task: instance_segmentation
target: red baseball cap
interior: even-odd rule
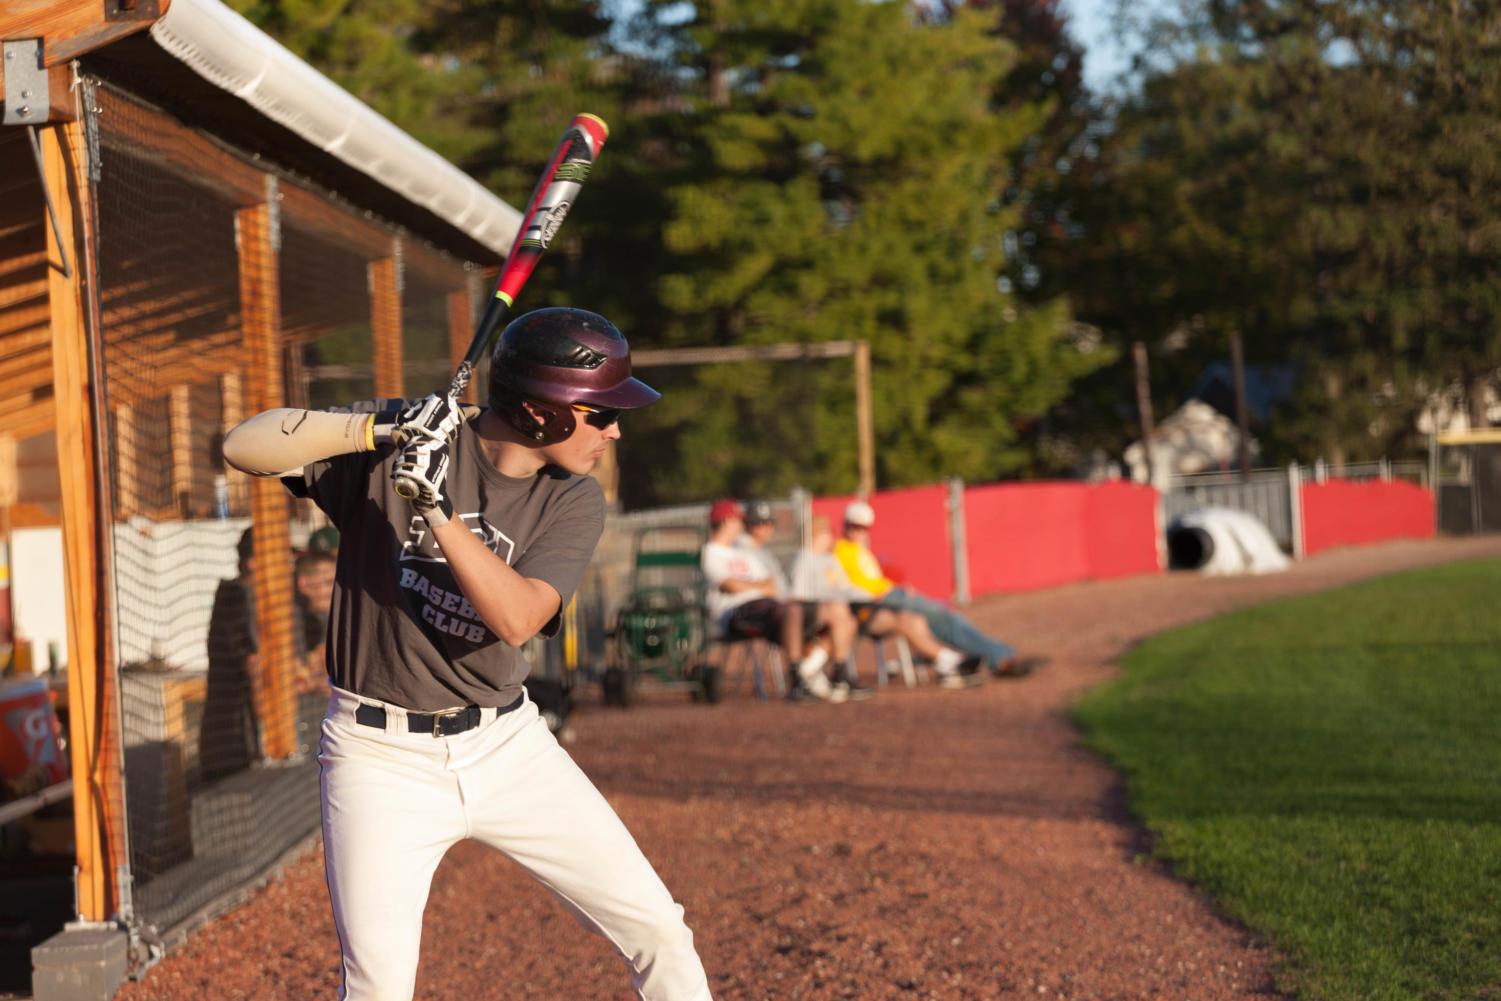
[[[710,525],[716,526],[733,518],[744,520],[744,510],[740,503],[734,499],[726,498],[717,501],[712,505],[709,516]]]

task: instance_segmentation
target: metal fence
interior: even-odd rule
[[[1294,463],[1285,468],[1254,469],[1244,478],[1238,471],[1222,471],[1176,476],[1161,497],[1164,525],[1191,511],[1210,506],[1225,507],[1251,514],[1264,524],[1281,547],[1290,554],[1301,554],[1301,526],[1294,492],[1303,484],[1323,482],[1331,478],[1358,481],[1403,479],[1426,486],[1429,480],[1429,465],[1419,460],[1395,461],[1381,460],[1333,466],[1321,460],[1307,466]]]
[[[322,193],[204,138],[118,89],[90,80],[98,95],[88,103],[98,141],[98,325],[103,347],[98,391],[106,425],[104,493],[110,518],[111,623],[119,685],[124,800],[106,810],[126,831],[121,894],[142,921],[175,938],[309,837],[318,827],[316,739],[327,696],[322,653],[332,569],[325,556],[303,552],[310,532],[324,520],[307,502],[293,502],[275,480],[253,480],[225,467],[219,450],[225,432],[249,414],[271,406],[321,404],[400,393],[406,341],[446,355],[453,329],[470,327],[474,268]],[[318,363],[375,355],[375,377],[326,382],[308,377]]]

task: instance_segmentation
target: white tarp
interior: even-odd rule
[[[1286,570],[1291,561],[1280,549],[1266,526],[1254,516],[1246,512],[1224,507],[1204,507],[1181,515],[1168,527],[1168,544],[1174,567],[1198,570],[1207,575],[1261,574]]]

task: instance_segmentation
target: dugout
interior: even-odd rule
[[[1430,443],[1430,475],[1436,489],[1439,532],[1458,535],[1501,531],[1501,428],[1485,428],[1470,430],[1445,432],[1434,436]]]
[[[519,214],[215,0],[18,0],[0,8],[5,126],[0,127],[0,533],[9,561],[0,627],[7,692],[46,690],[64,727],[52,744],[45,697],[29,710],[32,760],[52,749],[58,768],[7,764],[0,813],[0,924],[32,907],[0,941],[0,989],[25,993],[31,970],[23,951],[74,918],[74,952],[38,951],[34,990],[39,1000],[85,967],[103,986],[209,917],[318,826],[315,736],[321,698],[306,654],[318,636],[293,559],[319,525],[317,512],[291,501],[276,481],[254,481],[225,467],[217,450],[225,429],[262,408],[401,394],[413,372],[425,386],[463,355],[484,280],[511,244]]]

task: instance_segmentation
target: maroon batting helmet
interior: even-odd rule
[[[627,340],[613,324],[597,313],[571,307],[553,307],[530,311],[507,324],[492,353],[489,374],[489,404],[519,431],[539,444],[552,444],[570,437],[577,425],[573,403],[601,410],[635,409],[656,402],[661,394],[632,376]],[[521,405],[531,402],[536,415]]]

